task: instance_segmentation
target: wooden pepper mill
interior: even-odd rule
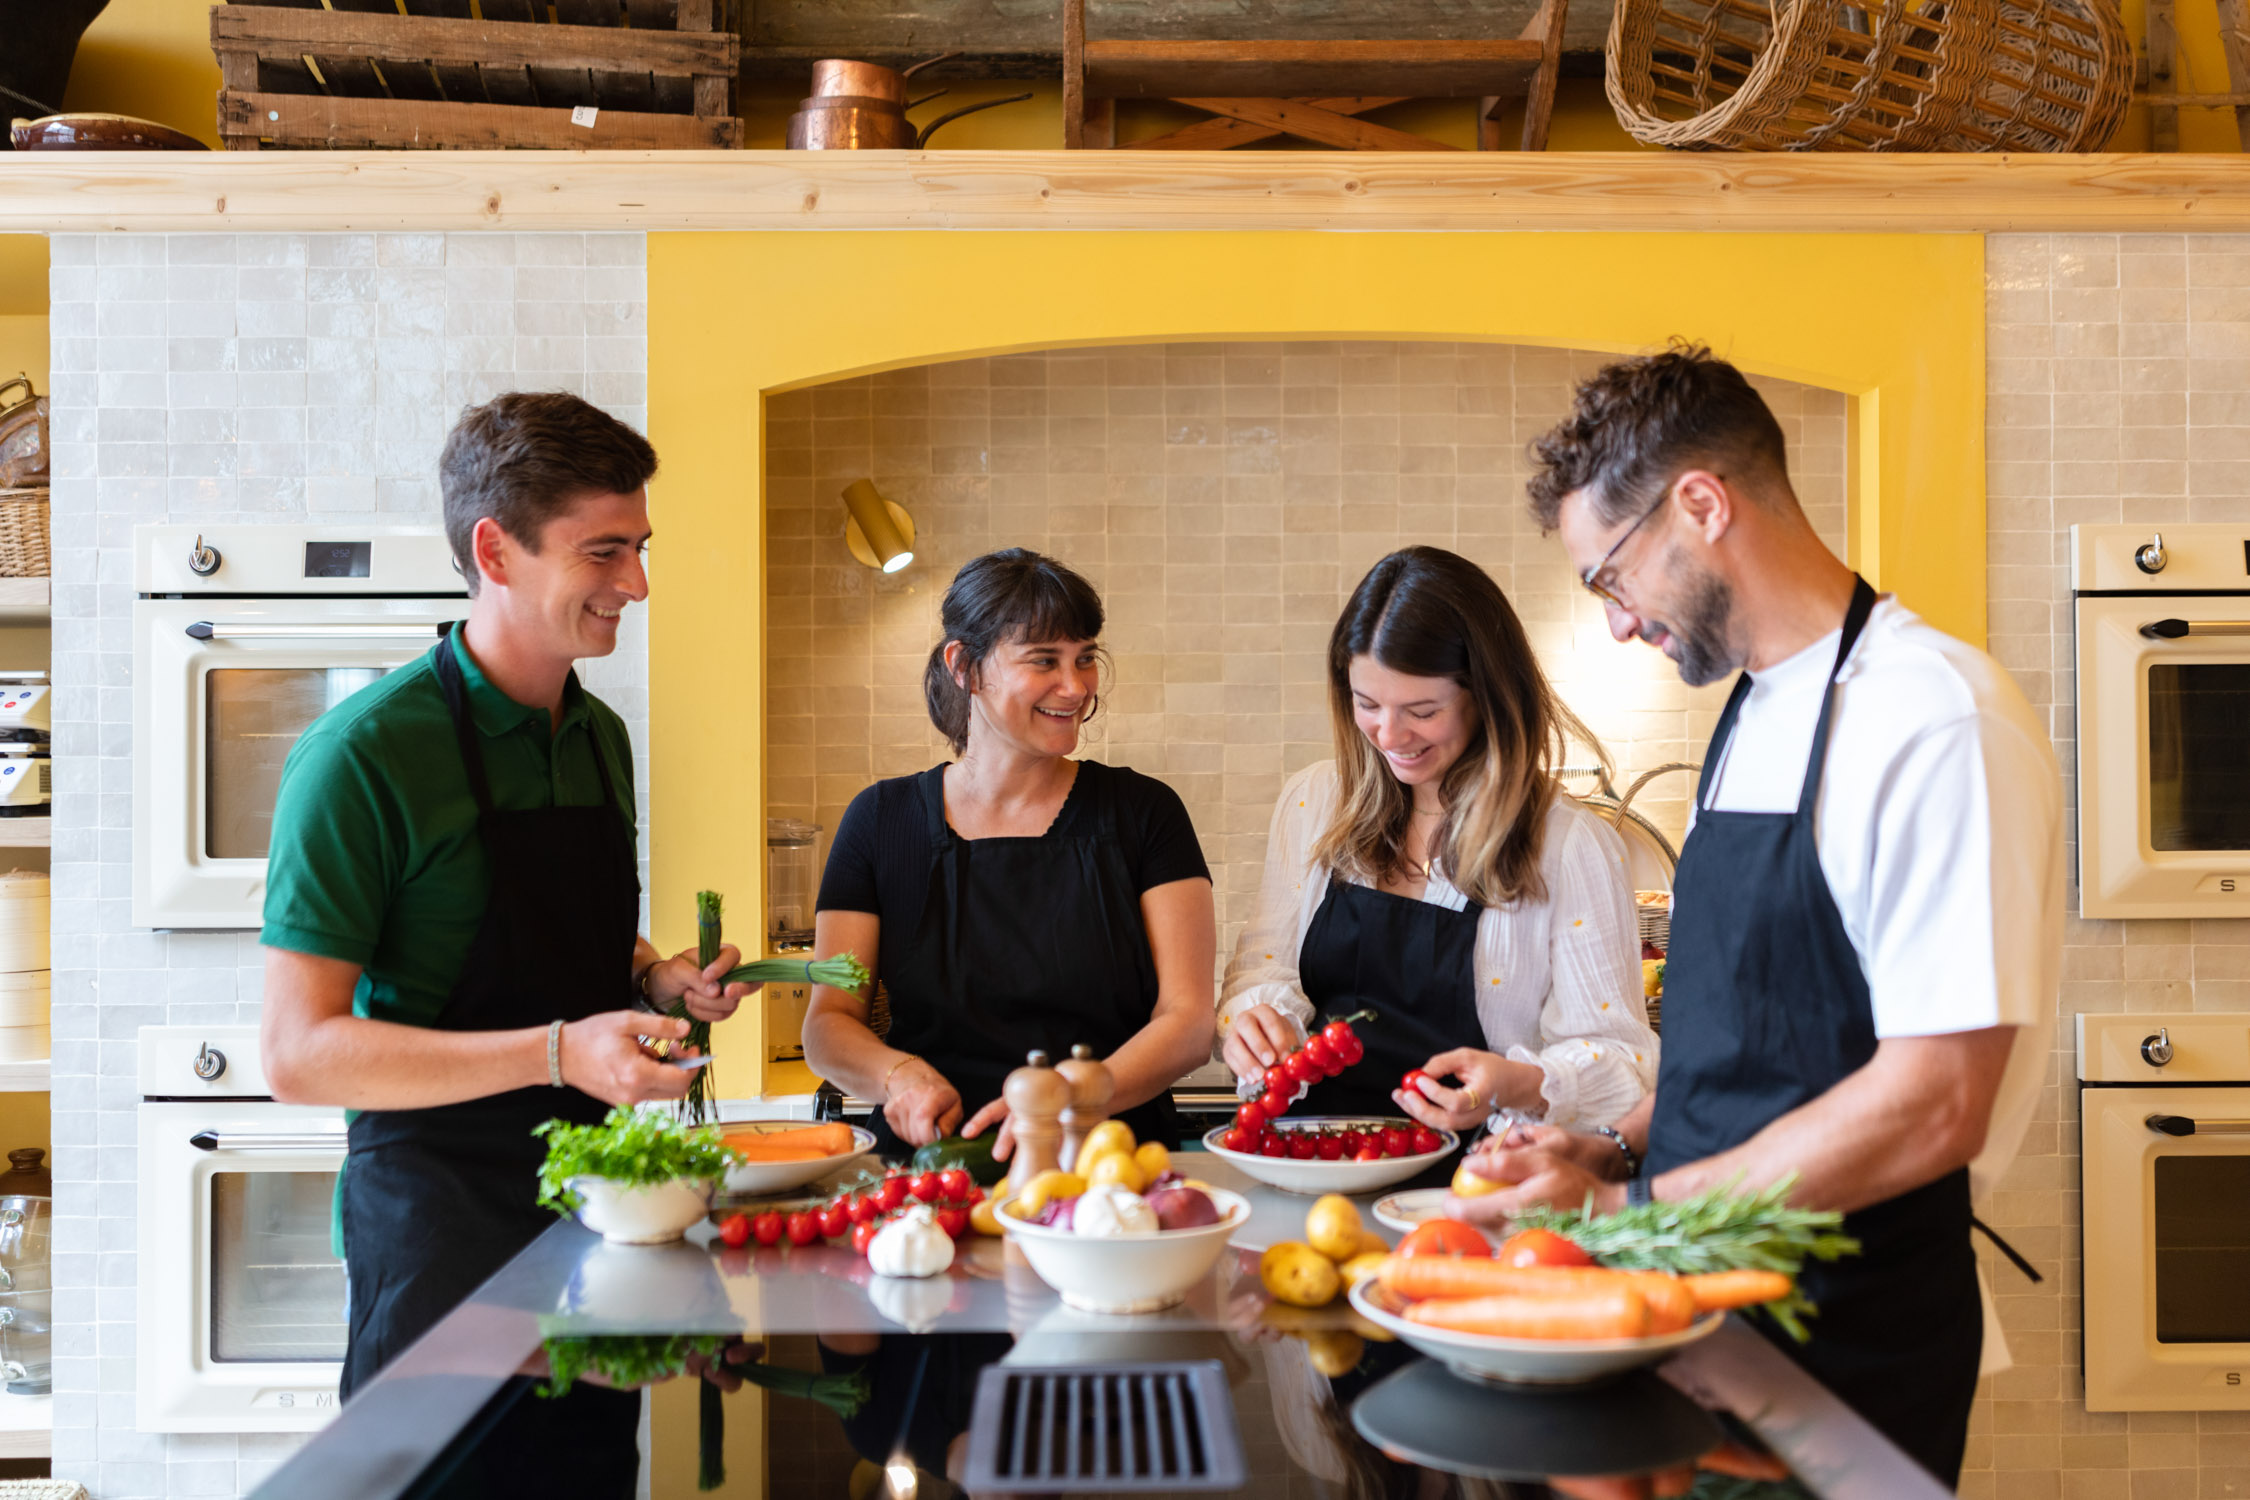
[[[1087,1135],[1109,1116],[1109,1107],[1114,1091],[1114,1081],[1106,1064],[1094,1058],[1091,1048],[1083,1043],[1073,1046],[1071,1057],[1058,1065],[1056,1071],[1070,1085],[1069,1101],[1061,1116],[1062,1134],[1061,1160],[1066,1170],[1074,1170],[1080,1148]]]
[[[1040,1172],[1058,1167],[1062,1133],[1060,1118],[1072,1099],[1070,1084],[1050,1065],[1047,1053],[1035,1050],[1028,1054],[1025,1066],[1012,1071],[1004,1081],[1003,1093],[1013,1120],[1014,1149],[1010,1172],[1004,1192],[1019,1195]]]

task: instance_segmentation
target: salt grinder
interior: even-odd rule
[[[1047,1053],[1035,1050],[1028,1054],[1025,1066],[1012,1071],[1004,1081],[1003,1093],[1013,1121],[1014,1148],[1011,1169],[1005,1192],[1020,1195],[1040,1172],[1059,1166],[1058,1148],[1063,1136],[1059,1119],[1071,1101],[1071,1085],[1050,1065]]]
[[[1072,1056],[1055,1069],[1069,1085],[1069,1101],[1061,1116],[1062,1138],[1061,1159],[1067,1170],[1074,1170],[1080,1148],[1087,1135],[1108,1117],[1115,1083],[1106,1064],[1094,1058],[1091,1048],[1083,1043],[1072,1047]]]

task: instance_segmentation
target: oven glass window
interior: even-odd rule
[[[2149,838],[2152,849],[2162,851],[2226,851],[2250,849],[2250,738],[2241,727],[2250,721],[2250,663],[2151,665],[2148,670],[2149,779]]]
[[[2157,1340],[2166,1343],[2250,1343],[2250,1156],[2165,1155],[2154,1161]]]
[[[206,677],[205,730],[205,856],[211,858],[264,859],[268,854],[273,814],[282,767],[291,748],[314,719],[386,673],[379,667],[235,668],[211,670]]]
[[[337,1175],[334,1171],[224,1171],[211,1176],[210,1279],[210,1357],[217,1362],[329,1362],[343,1359],[346,1340],[344,1267],[330,1250],[330,1208]]]

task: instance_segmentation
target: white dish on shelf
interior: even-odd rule
[[[1459,1145],[1459,1136],[1448,1130],[1437,1131],[1444,1142],[1438,1151],[1371,1161],[1298,1159],[1232,1151],[1219,1144],[1230,1125],[1208,1131],[1202,1143],[1212,1153],[1258,1180],[1287,1192],[1316,1196],[1331,1193],[1353,1196],[1372,1193],[1415,1176],[1450,1155]],[[1373,1117],[1309,1117],[1284,1119],[1275,1128],[1282,1133],[1299,1126],[1369,1126],[1413,1122]]]
[[[731,1195],[772,1195],[802,1187],[843,1168],[872,1149],[876,1136],[865,1127],[851,1126],[854,1144],[851,1150],[826,1157],[796,1162],[737,1162],[726,1170],[721,1191]],[[774,1119],[754,1121],[721,1121],[722,1135],[761,1134],[784,1130],[800,1130],[815,1122],[804,1120]]]
[[[1249,1200],[1224,1188],[1205,1188],[1221,1215],[1215,1224],[1135,1236],[1081,1236],[1069,1230],[1025,1222],[1009,1212],[1016,1195],[1010,1194],[996,1206],[995,1214],[1009,1239],[1020,1245],[1033,1270],[1073,1308],[1095,1313],[1130,1314],[1153,1312],[1179,1303],[1218,1263],[1233,1232],[1250,1218]]]
[[[1604,1379],[1656,1361],[1715,1332],[1724,1320],[1723,1312],[1705,1313],[1685,1329],[1651,1337],[1602,1340],[1519,1339],[1467,1333],[1420,1324],[1404,1317],[1406,1302],[1370,1276],[1349,1289],[1350,1306],[1412,1348],[1467,1379],[1484,1383],[1550,1385],[1582,1384]]]

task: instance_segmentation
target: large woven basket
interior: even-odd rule
[[[2111,0],[1772,0],[1617,0],[1608,41],[1607,93],[1627,133],[1648,144],[1703,149],[2069,152],[2100,149],[2120,122],[2130,94],[2133,49]]]
[[[51,574],[49,528],[49,489],[35,488],[0,489],[0,577],[45,577]]]

